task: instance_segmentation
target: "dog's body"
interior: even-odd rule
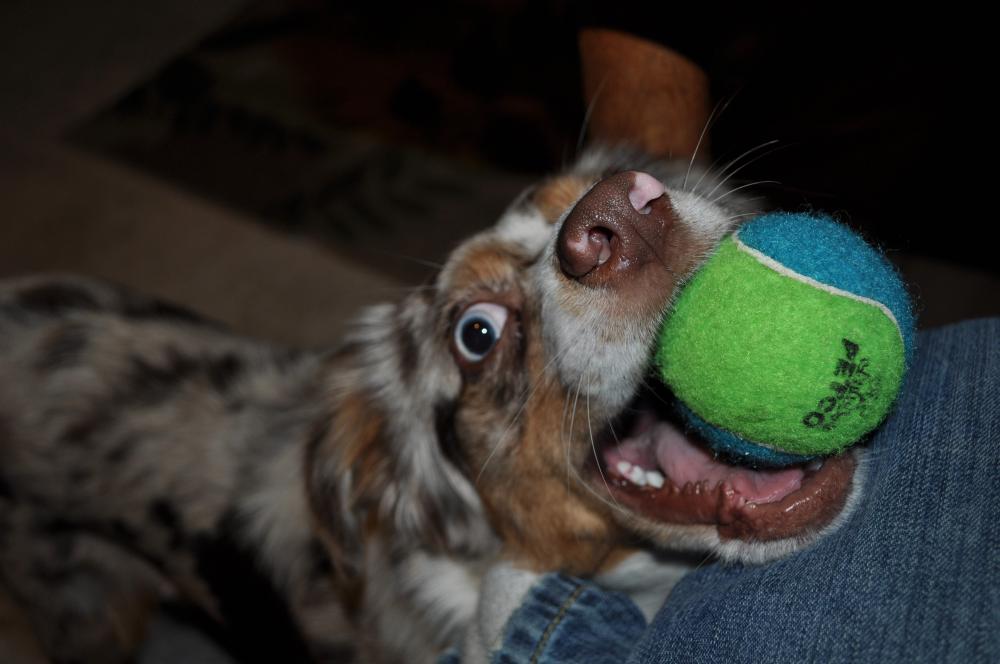
[[[9,281],[0,295],[2,358],[0,464],[0,521],[3,579],[16,598],[28,607],[56,660],[113,661],[126,657],[140,631],[137,610],[166,593],[182,595],[247,638],[257,632],[261,642],[234,644],[239,654],[264,661],[292,660],[304,655],[299,637],[304,636],[315,656],[342,652],[354,639],[345,609],[358,569],[334,570],[310,508],[306,476],[309,451],[328,431],[331,419],[330,375],[337,353],[299,353],[242,340],[157,302],[146,301],[100,282],[72,277],[41,277]],[[394,582],[370,586],[366,605],[380,605],[379,614],[396,613],[382,637],[426,645],[425,635],[456,636],[458,613],[470,613],[476,580],[460,565],[432,555],[416,542],[368,542],[364,564],[368,573]],[[358,547],[357,523],[330,531],[342,547]],[[441,589],[429,598],[425,584]]]
[[[623,446],[614,430],[628,414],[647,373],[654,334],[673,292],[747,212],[691,168],[655,162],[627,151],[598,150],[518,200],[496,226],[459,246],[433,286],[416,291],[399,304],[374,307],[361,318],[354,333],[329,352],[292,352],[247,341],[165,306],[83,278],[32,278],[7,282],[0,295],[0,580],[29,616],[55,660],[114,661],[125,659],[141,634],[142,608],[169,594],[181,596],[240,634],[239,655],[263,660],[336,659],[353,650],[360,660],[426,661],[459,639],[476,607],[481,574],[497,559],[534,570],[557,569],[588,575],[606,572],[637,546],[636,534],[657,548],[712,552],[732,559],[765,560],[799,548],[837,524],[857,486],[853,460],[822,497],[826,506],[787,525],[748,498],[720,479],[716,487],[678,479],[676,491],[643,489],[603,467],[611,448],[662,459],[641,484],[665,469],[659,441],[642,443],[661,423],[640,425]],[[639,234],[615,221],[621,209],[657,225]],[[777,501],[807,485],[811,476],[801,474]],[[655,507],[642,506],[637,496],[655,495]]]

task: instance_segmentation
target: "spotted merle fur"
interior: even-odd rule
[[[396,302],[368,307],[333,350],[312,352],[285,349],[238,337],[181,309],[94,280],[67,276],[41,276],[0,282],[0,589],[28,614],[49,657],[54,661],[131,662],[151,609],[166,598],[180,598],[218,629],[217,639],[244,661],[288,661],[429,662],[465,636],[476,609],[482,574],[515,539],[521,555],[551,568],[591,571],[615,543],[604,538],[622,527],[558,466],[566,451],[590,459],[590,445],[573,447],[555,431],[566,385],[580,386],[581,362],[608,357],[589,401],[623,399],[632,387],[629,371],[617,369],[624,350],[635,366],[649,357],[641,345],[628,341],[600,307],[562,307],[553,257],[557,226],[527,194],[498,224],[460,246],[432,284]],[[474,370],[460,362],[450,334],[456,316],[480,296],[510,309],[509,326],[491,359]],[[732,225],[730,211],[691,204],[688,214],[706,245]],[[622,155],[597,151],[567,171],[571,184],[599,176]],[[525,442],[548,446],[525,458],[528,474],[521,474],[516,451]],[[518,418],[529,386],[541,386],[527,417]],[[574,353],[549,353],[572,343]]]
[[[99,302],[88,292],[70,285],[54,283],[52,284],[42,284],[19,292],[16,298],[17,305],[25,311],[50,315],[59,315],[70,311],[87,310],[95,310],[99,308]]]
[[[59,327],[45,340],[38,352],[38,359],[35,365],[36,370],[40,372],[52,372],[77,366],[82,359],[89,342],[90,331],[87,325],[78,322],[68,321]]]

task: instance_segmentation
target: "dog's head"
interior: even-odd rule
[[[763,561],[802,547],[835,525],[854,491],[856,460],[853,453],[818,465],[773,471],[736,466],[715,458],[671,421],[665,395],[650,371],[656,332],[678,288],[748,212],[712,177],[626,150],[590,150],[573,167],[526,192],[493,227],[457,247],[432,286],[414,292],[400,304],[372,309],[336,358],[335,417],[313,469],[314,499],[332,522],[355,529],[391,527],[399,542],[418,540],[452,551],[480,551],[498,538],[507,554],[526,566],[588,573],[597,570],[614,550],[642,540],[658,547],[712,552],[732,560]]]

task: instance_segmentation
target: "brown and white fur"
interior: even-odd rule
[[[337,660],[427,662],[460,638],[475,609],[482,572],[499,559],[526,569],[612,577],[634,550],[699,552],[731,560],[762,561],[799,549],[836,525],[857,489],[853,469],[826,509],[777,536],[711,523],[671,523],[629,507],[623,481],[601,471],[597,446],[626,412],[647,377],[655,329],[677,288],[748,211],[711,178],[625,150],[598,149],[586,153],[574,166],[522,195],[493,227],[458,246],[434,282],[396,303],[371,307],[341,343],[325,352],[297,352],[245,340],[165,305],[80,277],[34,277],[8,281],[0,289],[0,581],[29,617],[54,661],[124,661],[140,640],[147,610],[163,597],[180,597],[229,630],[235,653],[249,661]],[[624,266],[618,278],[576,274],[559,250],[569,240],[566,219],[595,184],[632,170],[650,174],[667,186],[658,203],[670,226],[654,234],[653,260]],[[481,359],[463,354],[455,326],[473,305],[505,313],[498,340]],[[611,263],[630,260],[611,231]]]

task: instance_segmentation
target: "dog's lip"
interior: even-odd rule
[[[812,463],[781,470],[758,470],[736,466],[714,458],[695,440],[668,421],[658,420],[652,426],[645,415],[639,418],[630,435],[602,447],[602,465],[594,464],[594,480],[599,489],[610,492],[614,502],[644,518],[665,524],[715,526],[721,538],[748,541],[770,541],[800,536],[819,531],[831,523],[845,506],[856,466],[854,455],[849,453],[824,459],[821,464]],[[622,461],[628,459],[658,475],[656,483],[662,478],[662,486],[639,485],[628,479]],[[690,455],[696,459],[692,462],[707,479],[692,481],[691,476],[670,463],[670,455]],[[635,450],[637,434],[656,439],[644,452]],[[672,472],[681,478],[683,485],[670,476]],[[654,435],[648,432],[650,426],[657,427]]]

